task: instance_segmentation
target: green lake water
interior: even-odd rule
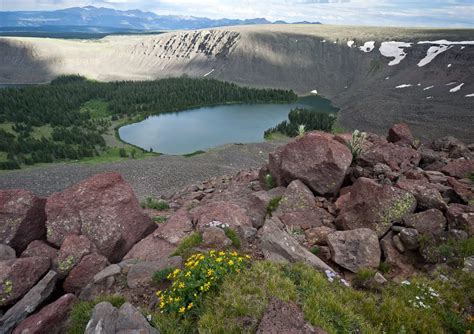
[[[140,122],[121,127],[118,132],[121,139],[129,143],[147,150],[151,148],[156,152],[167,154],[186,154],[201,150],[206,150],[220,145],[232,143],[252,143],[264,141],[264,131],[287,119],[290,111],[298,106],[332,113],[337,112],[337,108],[332,107],[330,101],[319,96],[300,97],[296,103],[288,104],[244,104],[222,105],[192,109],[175,113],[168,113],[150,117]]]

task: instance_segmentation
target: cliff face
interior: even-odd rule
[[[473,122],[472,110],[474,103],[474,68],[472,64],[474,57],[474,42],[469,40],[470,30],[426,30],[309,26],[273,26],[234,27],[210,30],[175,32],[153,36],[117,36],[95,41],[13,38],[0,38],[0,83],[24,83],[48,81],[59,74],[76,73],[100,80],[143,80],[182,75],[215,78],[252,86],[285,88],[292,89],[301,94],[306,94],[313,90],[332,99],[341,110],[341,125],[381,133],[391,124],[401,120],[407,121],[424,139],[455,133],[462,139],[472,143],[474,139],[470,126]]]

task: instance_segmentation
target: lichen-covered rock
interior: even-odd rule
[[[430,237],[442,234],[446,229],[446,219],[441,211],[435,209],[431,209],[426,211],[421,212],[410,215],[404,218],[404,222],[405,226],[416,229],[419,234],[425,236]]]
[[[450,162],[445,166],[440,171],[447,175],[458,178],[460,179],[468,176],[468,174],[474,171],[474,160],[462,159],[457,159]]]
[[[403,146],[390,143],[385,143],[387,144],[374,145],[367,150],[362,152],[357,161],[360,166],[365,167],[374,167],[376,164],[381,163],[388,165],[393,171],[403,171],[418,166],[421,158],[419,152],[408,146]]]
[[[343,267],[355,273],[364,268],[378,268],[379,264],[380,264],[381,252],[377,235],[373,230],[366,228],[361,228],[348,231],[337,231],[332,233],[327,236],[328,245],[331,251],[333,261]]]
[[[155,261],[159,259],[168,257],[176,250],[176,246],[171,244],[167,241],[155,236],[156,235],[152,234],[147,237],[143,239],[133,246],[131,250],[124,256],[124,260],[132,259],[136,259],[144,261]]]
[[[22,321],[31,314],[35,312],[38,307],[46,300],[50,297],[54,290],[58,279],[58,274],[51,270],[19,301],[6,312],[0,319],[0,333],[9,333]]]
[[[56,260],[53,264],[55,269],[60,275],[65,276],[80,262],[83,257],[93,252],[93,245],[88,238],[82,235],[68,235],[64,240],[58,253]]]
[[[45,243],[44,241],[39,240],[35,240],[30,243],[26,249],[26,250],[21,253],[21,257],[33,257],[35,256],[46,257],[50,259],[52,264],[56,261],[58,250]]]
[[[194,222],[196,222],[198,229],[202,230],[212,222],[219,222],[223,225],[238,231],[239,226],[252,226],[251,221],[245,210],[238,205],[224,201],[216,201],[207,203],[191,210],[191,214]]]
[[[280,148],[269,156],[269,169],[271,174],[276,180],[279,185],[286,185],[290,183],[294,180],[300,180],[315,192],[321,195],[336,194],[341,186],[348,169],[352,161],[352,155],[347,146],[335,140],[333,135],[326,133],[316,131],[307,133],[307,134]]]
[[[101,255],[97,254],[91,254],[82,258],[82,259],[70,272],[63,284],[64,291],[70,293],[74,293],[78,294],[85,286],[93,280],[94,276],[107,266],[107,258]]]
[[[165,223],[159,225],[158,229],[154,231],[154,236],[162,239],[167,241],[172,244],[177,245],[184,238],[193,232],[193,224],[191,218],[187,210],[183,208],[174,213]]]
[[[413,143],[414,139],[409,127],[408,124],[401,122],[403,123],[394,124],[389,130],[387,138],[388,142],[394,143],[398,143],[411,145]]]
[[[21,298],[29,289],[35,285],[48,270],[50,267],[50,261],[48,258],[38,257],[30,257],[28,258],[22,258],[0,262],[0,306],[9,305]]]
[[[70,311],[74,303],[78,299],[72,294],[66,294],[55,301],[44,307],[38,312],[28,317],[17,326],[13,332],[13,334],[44,334],[42,333],[55,334],[64,333],[66,329],[65,324]]]
[[[45,225],[46,217],[44,209],[46,200],[39,198],[29,191],[21,190],[2,190],[0,193],[0,242],[14,248],[18,255],[24,250],[31,241],[38,239],[44,239],[46,235],[46,230]]]
[[[299,180],[295,180],[290,183],[280,201],[277,210],[272,214],[279,218],[286,226],[307,229],[313,227],[322,226],[326,225],[331,226],[335,218],[324,209],[317,206],[314,195],[308,187],[304,183]]]
[[[123,179],[118,173],[104,173],[92,177],[62,192],[51,195],[46,202],[47,223],[47,238],[49,242],[59,247],[69,234],[84,235],[97,246],[98,250],[112,262],[119,262],[135,243],[153,231],[156,227],[148,216],[143,213],[131,187]]]
[[[414,212],[416,207],[416,200],[413,195],[400,189],[387,185],[381,185],[370,179],[364,178],[359,178],[347,191],[344,196],[344,200],[337,203],[340,211],[335,223],[340,229],[351,230],[358,228],[369,228],[375,231],[380,238],[390,229],[392,223],[399,222],[407,215]]]

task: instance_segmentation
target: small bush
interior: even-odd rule
[[[149,197],[143,202],[142,203],[142,207],[145,208],[157,210],[164,211],[169,209],[169,205],[166,201],[160,200],[158,200],[158,201],[151,197]]]
[[[265,179],[265,184],[267,189],[272,189],[276,187],[277,186],[276,181],[272,175],[270,174],[266,174]]]
[[[173,256],[180,256],[185,257],[189,255],[193,248],[199,246],[202,242],[202,235],[196,232],[187,237],[182,240],[173,254]]]
[[[169,219],[167,217],[163,216],[155,216],[154,218],[153,216],[153,221],[156,223],[160,224],[165,222]]]
[[[227,227],[225,228],[224,229],[225,235],[231,240],[232,244],[232,246],[236,248],[236,249],[240,249],[241,245],[241,242],[239,237],[237,233],[232,229],[228,227]]]
[[[87,324],[90,319],[92,315],[93,310],[96,305],[102,302],[107,302],[111,303],[115,307],[121,307],[125,303],[125,299],[121,296],[112,295],[114,296],[103,296],[99,297],[93,301],[79,301],[75,303],[70,313],[69,324],[67,330],[67,334],[84,334]]]
[[[216,288],[221,283],[225,276],[234,273],[238,273],[247,266],[248,262],[249,256],[242,256],[235,252],[217,252],[212,250],[207,254],[196,254],[188,258],[186,262],[184,270],[176,269],[166,277],[172,281],[172,286],[168,289],[164,291],[156,291],[159,298],[159,307],[162,312],[182,315],[193,314],[195,309],[201,304],[203,297]]]
[[[165,268],[165,269],[158,271],[153,274],[152,279],[154,283],[159,284],[167,280],[169,276],[174,270],[174,268]]]
[[[272,198],[269,203],[267,207],[266,212],[268,216],[271,216],[274,211],[276,211],[282,198],[281,196],[273,198]]]

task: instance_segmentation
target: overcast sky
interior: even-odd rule
[[[139,9],[145,11],[151,11],[161,15],[171,14],[176,15],[197,16],[215,18],[247,18],[264,17],[270,20],[285,20],[291,22],[306,20],[311,21],[320,21],[327,24],[344,24],[367,25],[457,27],[474,27],[474,0],[368,0],[262,0],[258,1],[240,0],[0,0],[0,10],[50,10],[70,7],[91,5],[119,9]]]

